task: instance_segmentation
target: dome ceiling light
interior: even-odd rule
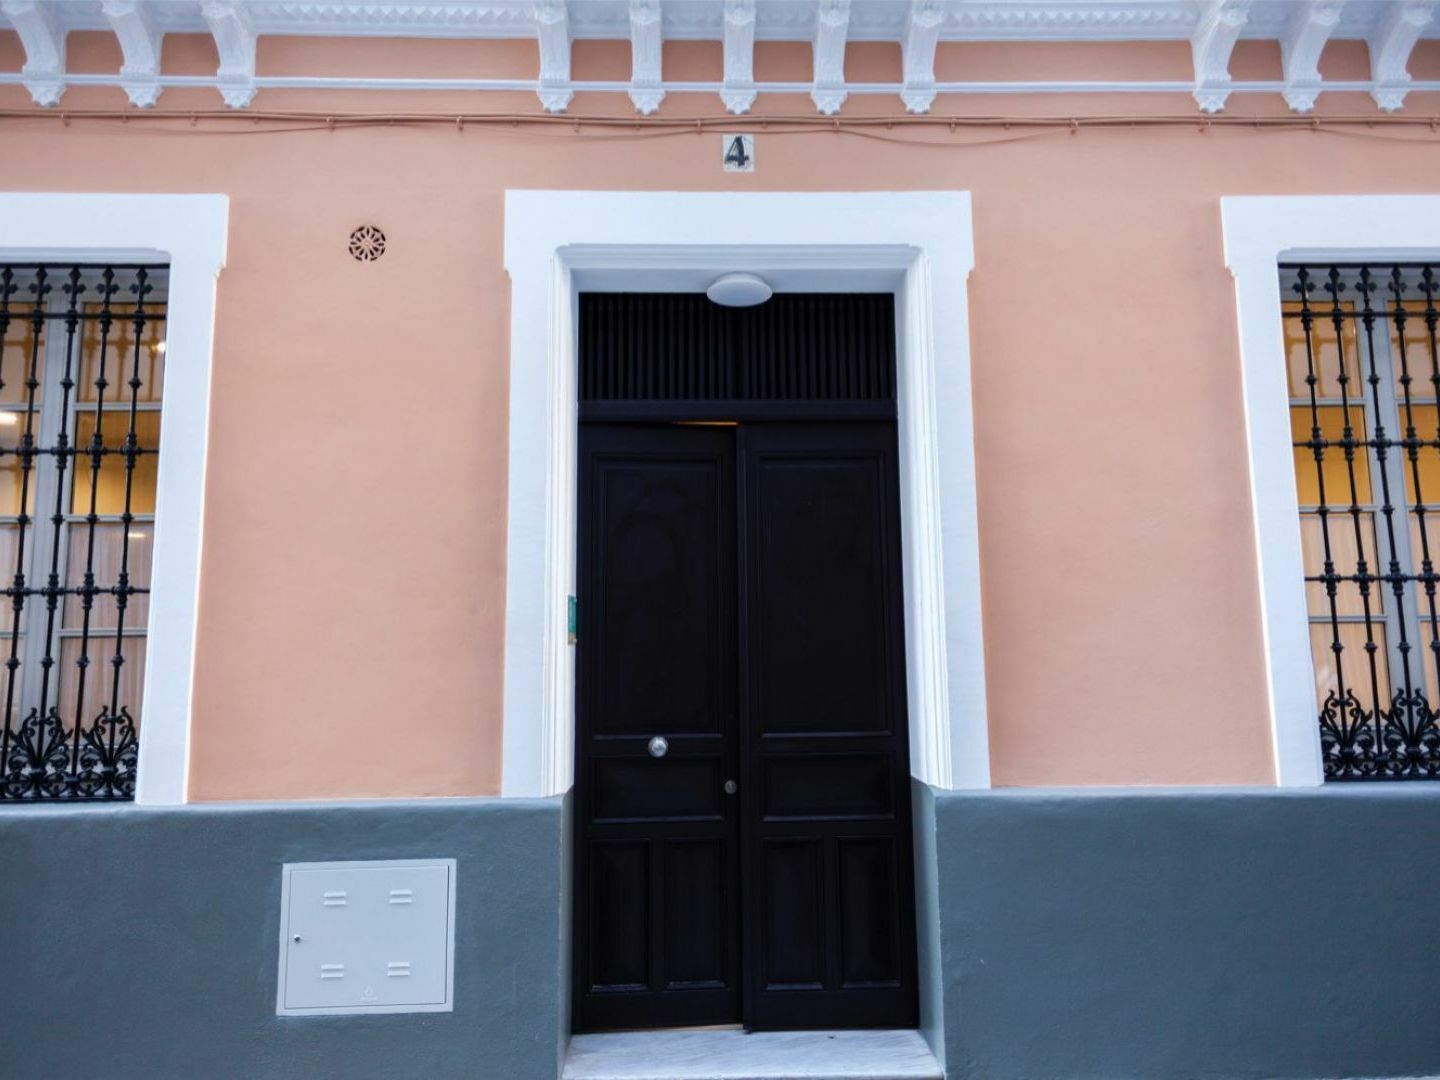
[[[716,279],[706,290],[707,297],[714,303],[728,307],[751,307],[765,302],[772,296],[773,290],[767,281],[755,274],[737,272],[726,274]]]

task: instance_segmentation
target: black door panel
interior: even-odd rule
[[[913,902],[894,423],[753,423],[726,426],[581,424],[577,675],[575,1021],[579,1030],[746,1022],[752,1028],[911,1027],[916,1021]],[[666,740],[660,757],[649,748],[656,735]]]
[[[579,636],[577,686],[575,1017],[580,1029],[726,1023],[740,1017],[738,810],[723,784],[736,775],[736,606],[733,435],[727,428],[583,426],[580,433]],[[652,756],[648,742],[658,736],[667,741],[664,756]]]
[[[746,490],[740,514],[745,600],[742,713],[750,718],[752,734],[743,764],[759,797],[746,800],[745,851],[752,879],[746,1024],[757,1029],[826,1026],[909,1026],[917,1022],[907,740],[903,679],[903,622],[894,428],[893,424],[750,424],[741,435],[741,473]]]

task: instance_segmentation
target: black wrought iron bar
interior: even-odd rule
[[[1432,395],[1440,403],[1440,345],[1437,341],[1437,328],[1440,324],[1440,310],[1436,306],[1437,279],[1432,267],[1427,265],[1420,270],[1420,287],[1425,299],[1424,321],[1426,325]],[[1432,632],[1431,649],[1435,664],[1437,693],[1440,693],[1440,630],[1436,624],[1434,616],[1434,604],[1432,599]],[[1417,511],[1421,515],[1421,527],[1422,537],[1426,532],[1423,515],[1432,508],[1425,506],[1417,480],[1415,496]],[[1440,451],[1440,404],[1436,405],[1436,438],[1434,442],[1436,449]],[[1433,598],[1434,583],[1426,582]],[[1431,702],[1432,711],[1440,703]]]
[[[1331,267],[1325,289],[1331,296],[1331,321],[1336,335],[1337,381],[1340,391],[1343,424],[1341,442],[1347,474],[1350,499],[1348,508],[1356,551],[1356,571],[1361,576],[1368,574],[1357,474],[1355,464],[1355,444],[1349,388],[1351,377],[1347,361],[1343,321],[1334,318],[1334,312],[1342,310],[1340,296],[1345,287],[1338,269]],[[1367,582],[1362,580],[1357,587],[1360,596],[1365,628],[1365,649],[1371,692],[1371,702],[1377,714],[1381,707],[1378,646],[1375,640],[1374,624],[1370,590]],[[1336,651],[1337,669],[1340,665],[1343,646],[1337,636],[1332,646]],[[1353,406],[1361,411],[1363,431],[1363,386],[1360,400]],[[1374,480],[1370,481],[1372,495]]]
[[[46,587],[42,591],[46,605],[45,628],[42,640],[43,652],[40,662],[40,688],[38,713],[42,727],[52,722],[49,698],[52,672],[56,663],[54,639],[55,624],[60,605],[60,558],[62,541],[64,482],[68,456],[62,454],[56,457],[57,476],[51,518],[51,548]],[[75,384],[72,375],[76,349],[80,296],[87,291],[81,280],[81,271],[77,267],[71,271],[67,284],[61,287],[68,297],[67,309],[73,317],[67,320],[62,376],[60,381],[61,393],[60,429],[56,434],[55,446],[63,448],[69,445],[69,414],[70,393]],[[56,708],[53,723],[58,728],[63,722]]]
[[[1366,380],[1370,386],[1374,427],[1375,454],[1382,493],[1381,513],[1384,521],[1389,552],[1389,571],[1393,601],[1400,616],[1396,621],[1398,640],[1395,648],[1399,652],[1404,690],[1403,700],[1397,696],[1390,708],[1392,715],[1403,708],[1406,718],[1402,723],[1407,746],[1413,746],[1418,730],[1416,719],[1419,703],[1415,692],[1410,654],[1412,648],[1407,627],[1407,619],[1403,617],[1404,583],[1396,579],[1402,572],[1394,521],[1395,508],[1390,488],[1390,476],[1387,464],[1388,452],[1380,394],[1381,381],[1376,363],[1374,334],[1377,317],[1372,298],[1377,286],[1369,267],[1360,270],[1356,288],[1362,296],[1363,327],[1366,345],[1364,359],[1369,359]],[[1376,722],[1380,723],[1381,707],[1377,701]]]
[[[88,448],[91,461],[86,519],[87,529],[85,563],[79,595],[81,600],[82,616],[80,655],[77,660],[78,680],[74,717],[74,754],[72,768],[78,773],[80,766],[80,745],[85,723],[84,713],[88,671],[90,664],[89,647],[94,598],[98,591],[95,585],[94,570],[95,540],[98,520],[97,507],[100,468],[104,459],[102,427],[110,334],[113,316],[112,299],[118,288],[114,281],[114,271],[108,268],[102,273],[100,338],[96,375],[93,385],[96,394],[92,433]],[[78,594],[67,587],[66,594]]]
[[[11,587],[0,588],[0,595],[12,597],[17,595],[26,596],[74,596],[78,597],[108,595],[119,595],[122,590],[119,586],[82,586],[58,586],[52,589],[48,586],[28,586],[22,589]],[[126,596],[144,595],[150,592],[150,588],[127,585],[123,590]]]
[[[67,322],[72,317],[68,311],[46,312],[41,316],[42,320],[49,322]],[[82,312],[76,313],[73,317],[78,323],[99,323],[103,317],[97,313]],[[165,316],[160,313],[154,313],[147,316],[148,321],[157,322],[165,322]]]
[[[1324,448],[1318,445],[1322,429],[1319,410],[1313,327],[1313,313],[1310,307],[1309,296],[1314,287],[1306,270],[1302,268],[1299,272],[1296,290],[1300,297],[1306,356],[1306,383],[1309,401],[1313,447],[1319,505],[1317,511],[1323,547],[1323,569],[1328,579],[1334,576],[1334,560],[1328,522],[1329,510],[1324,471]],[[1334,580],[1326,580],[1326,591],[1332,636],[1331,648],[1334,659],[1338,693],[1338,708],[1322,707],[1320,722],[1331,726],[1333,737],[1342,745],[1352,745],[1354,733],[1346,722],[1346,703],[1348,699],[1343,664],[1343,645],[1340,635],[1337,586]]]
[[[130,391],[127,432],[125,438],[125,475],[123,511],[121,517],[121,556],[117,582],[120,590],[116,595],[116,620],[114,665],[109,716],[108,749],[113,757],[118,726],[121,720],[120,685],[125,658],[123,652],[125,618],[128,607],[130,527],[134,520],[132,509],[134,470],[137,457],[136,421],[138,414],[138,394],[142,383],[139,376],[146,316],[144,299],[151,290],[146,270],[137,271],[137,280],[131,287],[136,297],[134,320],[134,341],[131,374],[128,383]]]
[[[88,447],[84,448],[72,445],[62,446],[36,447],[27,453],[34,457],[44,457],[49,456],[66,458],[92,455]],[[123,445],[115,447],[102,447],[99,451],[101,456],[123,456],[131,454],[138,458],[158,453],[158,448],[137,446],[133,450],[127,450]],[[15,448],[0,447],[0,458],[7,456],[19,456],[25,451]],[[139,410],[143,412],[152,410]]]
[[[108,269],[116,271],[154,271],[166,269],[164,262],[146,261],[113,261],[63,260],[59,261],[42,259],[33,261],[9,261],[4,264],[15,271],[50,271],[54,270],[67,271],[78,268],[83,271],[102,271]]]
[[[8,334],[11,321],[11,298],[18,288],[14,280],[14,271],[11,266],[0,267],[0,395],[5,387],[4,374],[5,341]],[[6,712],[0,724],[0,792],[4,789],[3,777],[8,771],[8,764],[11,735],[11,718],[8,700]]]
[[[38,269],[30,289],[34,297],[31,322],[31,347],[25,382],[25,425],[19,442],[24,452],[20,457],[21,477],[16,546],[16,560],[12,588],[17,591],[25,588],[25,556],[27,532],[31,521],[28,510],[31,473],[34,466],[34,425],[36,392],[39,387],[38,366],[42,354],[45,322],[41,315],[51,290],[46,269]],[[12,596],[12,613],[6,683],[6,715],[8,720],[14,707],[16,681],[20,664],[18,649],[25,596],[15,592]],[[29,746],[26,775],[19,780],[30,794],[41,794],[43,752],[36,746]],[[16,737],[23,737],[30,720],[27,716]],[[36,739],[44,739],[42,725],[34,734]],[[11,772],[8,756],[3,764]]]
[[[1411,513],[1415,515],[1421,551],[1421,573],[1416,582],[1422,584],[1426,600],[1430,633],[1430,649],[1437,687],[1440,687],[1440,613],[1437,609],[1436,591],[1426,517],[1427,511],[1423,493],[1418,442],[1416,431],[1406,331],[1408,319],[1405,303],[1406,284],[1402,270],[1395,266],[1391,271],[1388,287],[1392,298],[1391,312],[1395,327],[1400,374],[1397,380],[1402,390],[1405,431],[1405,456],[1409,465],[1412,493],[1408,501]],[[1433,726],[1433,705],[1426,696],[1420,727]]]

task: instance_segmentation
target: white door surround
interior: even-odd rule
[[[573,769],[574,663],[567,641],[567,599],[574,591],[576,535],[576,297],[581,290],[702,292],[719,273],[758,271],[779,291],[894,292],[897,304],[898,413],[907,680],[912,773],[941,789],[990,786],[972,428],[967,283],[974,262],[970,199],[967,192],[733,193],[507,191],[504,260],[511,282],[508,532],[502,794],[545,797],[569,790]]]
[[[222,194],[0,194],[0,261],[107,261],[152,262],[169,267],[163,424],[161,428],[150,603],[137,774],[136,802],[154,805],[183,803],[186,799],[208,426],[216,279],[226,260],[228,198]]]
[[[1279,265],[1282,261],[1430,260],[1440,255],[1440,196],[1386,196],[1278,196],[1228,197],[1221,200],[1225,258],[1236,284],[1239,338],[1270,713],[1277,783],[1282,786],[1314,786],[1324,779],[1310,642],[1281,312]]]

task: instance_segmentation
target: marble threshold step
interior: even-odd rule
[[[738,1029],[684,1029],[576,1035],[570,1041],[562,1080],[943,1080],[943,1072],[923,1038],[916,1031],[826,1031],[746,1033]]]

